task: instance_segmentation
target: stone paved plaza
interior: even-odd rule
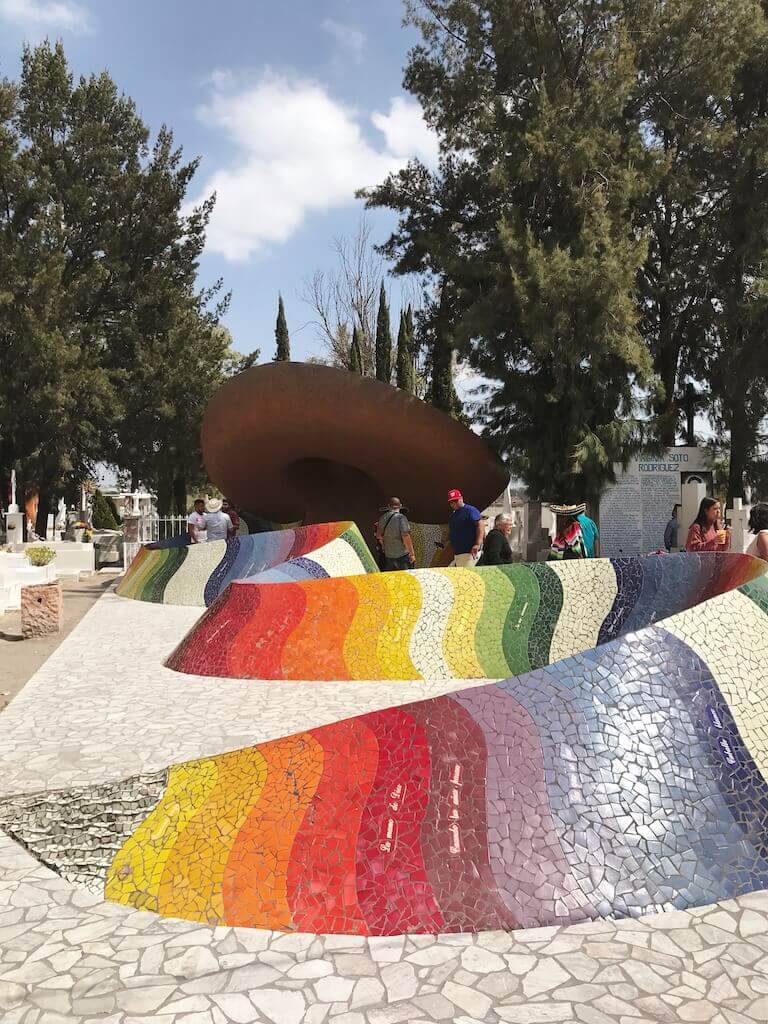
[[[733,1024],[768,1020],[768,893],[757,893],[696,910],[525,931],[402,937],[320,936],[194,925],[108,903],[62,880],[8,838],[0,842],[0,1002],[3,1024],[56,1024],[62,1022],[205,1024],[268,1022],[275,1024],[396,1024],[400,1022],[584,1022],[588,1024],[699,1021]],[[225,685],[164,669],[161,663],[199,616],[199,609],[145,604],[105,594],[0,717],[1,793],[5,795],[120,779],[186,759],[233,749],[359,713],[471,686],[472,680],[407,683],[251,683],[228,679]]]

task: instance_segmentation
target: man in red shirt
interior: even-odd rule
[[[222,504],[222,512],[228,515],[232,523],[232,530],[228,532],[228,539],[237,536],[239,532],[240,518],[231,502],[225,498]]]

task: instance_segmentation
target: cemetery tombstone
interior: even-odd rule
[[[617,482],[608,488],[601,498],[599,508],[599,522],[601,534],[601,554],[605,557],[636,556],[663,548],[664,528],[671,515],[674,505],[681,503],[684,484],[690,481],[698,485],[704,495],[711,489],[712,473],[711,459],[707,451],[694,446],[680,446],[668,449],[661,459],[642,457],[631,462],[623,472],[617,465]],[[680,541],[682,545],[695,512],[689,520],[689,510],[683,509],[679,512],[680,530]]]

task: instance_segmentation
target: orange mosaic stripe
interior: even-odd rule
[[[315,794],[323,768],[323,748],[308,732],[265,744],[259,748],[267,763],[267,777],[261,797],[237,835],[225,868],[222,886],[225,917],[228,924],[242,927],[290,928],[291,914],[287,894],[287,875],[292,846],[310,802]]]

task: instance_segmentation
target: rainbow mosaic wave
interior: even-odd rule
[[[280,583],[278,575],[267,574],[271,582],[234,582],[198,621],[165,663],[170,668],[188,674],[268,680],[407,680],[427,678],[495,679],[521,674],[613,640],[743,584],[761,573],[765,563],[744,555],[729,554],[718,557],[685,553],[613,560],[594,560],[467,569],[427,570]]]
[[[337,575],[350,576],[379,571],[375,562],[355,523],[343,522],[285,529],[272,532],[238,536],[231,540],[192,545],[169,541],[142,547],[121,580],[116,592],[123,597],[149,602],[204,607],[212,604],[233,580],[245,579],[275,569],[272,578],[287,581],[321,578]]]
[[[240,535],[232,540],[190,545],[182,537],[141,547],[118,586],[117,593],[122,597],[154,603],[209,607],[231,582],[257,577],[261,583],[287,582],[374,573],[380,571],[355,523],[342,522],[318,525],[282,527],[269,532]],[[416,562],[418,566],[439,566],[450,562],[452,555],[447,536],[447,525],[411,524]]]
[[[310,932],[373,935],[507,929],[687,908],[768,888],[768,586],[765,563],[754,564],[754,581],[603,646],[503,682],[367,714],[289,737],[107,785],[21,796],[0,802],[0,826],[65,878],[126,906],[201,922]],[[700,597],[732,573],[733,558],[710,555],[711,577],[700,585]],[[637,613],[634,600],[622,621]],[[99,841],[82,842],[85,829]]]

